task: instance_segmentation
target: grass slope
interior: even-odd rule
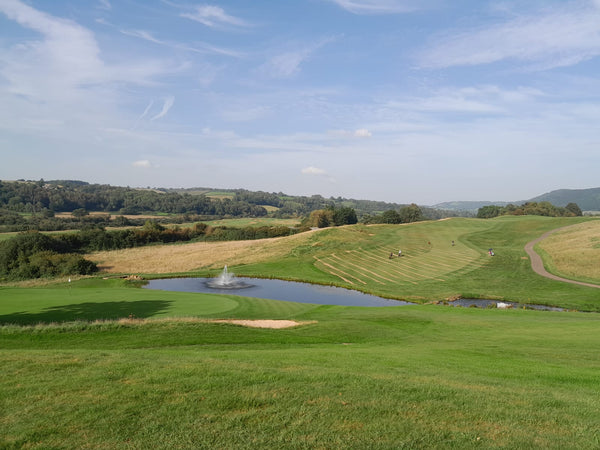
[[[521,448],[597,448],[600,442],[597,424],[600,394],[597,378],[600,362],[596,350],[600,344],[599,317],[591,314],[463,309],[439,306],[376,308],[329,307],[227,297],[228,311],[216,311],[214,300],[200,295],[195,309],[200,316],[283,317],[318,322],[286,330],[251,329],[233,325],[170,321],[79,323],[40,327],[0,327],[0,362],[5,376],[0,379],[0,446],[8,448],[274,448],[465,448],[496,447]],[[167,295],[171,300],[184,294]]]

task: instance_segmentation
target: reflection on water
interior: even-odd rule
[[[553,307],[542,305],[523,304],[514,302],[502,302],[494,300],[476,299],[458,299],[447,303],[449,305],[457,307],[457,306],[464,307],[476,307],[481,308],[498,307],[498,304],[510,305],[510,308],[519,309],[528,309],[550,311],[567,311],[563,308]]]
[[[411,305],[413,303],[387,299],[351,290],[329,286],[325,286],[271,279],[243,278],[248,283],[244,289],[220,289],[206,285],[207,278],[175,278],[171,279],[161,279],[151,280],[144,287],[150,289],[185,292],[212,293],[224,293],[251,297],[295,302],[327,305],[360,306],[374,307]]]

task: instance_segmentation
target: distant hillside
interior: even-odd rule
[[[591,188],[587,189],[563,189],[552,191],[530,199],[529,201],[536,202],[547,201],[556,206],[565,206],[569,203],[575,203],[584,211],[600,211],[600,188]]]
[[[445,202],[441,203],[431,206],[431,208],[444,210],[455,211],[476,212],[480,208],[484,206],[494,205],[499,206],[505,206],[510,202],[506,202],[500,201],[501,202],[483,201],[455,201],[451,202]]]
[[[576,203],[582,211],[600,211],[600,188],[591,188],[589,189],[562,189],[549,192],[527,200],[511,201],[457,201],[440,203],[432,206],[432,208],[453,211],[459,211],[476,212],[479,208],[490,205],[503,206],[510,204],[521,205],[527,202],[539,202],[546,201],[557,207],[564,207],[570,203]]]

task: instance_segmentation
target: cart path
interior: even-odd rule
[[[524,249],[530,258],[532,268],[535,273],[550,279],[595,288],[600,288],[600,285],[582,282],[560,277],[549,273],[544,267],[541,256],[535,252],[534,247],[536,244],[554,233],[572,226],[572,225],[569,226],[561,227],[547,232],[538,238],[526,244]]]

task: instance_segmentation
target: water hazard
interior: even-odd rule
[[[243,278],[245,285],[243,289],[219,289],[212,285],[207,285],[207,278],[173,278],[150,280],[144,288],[151,289],[184,292],[213,293],[223,293],[252,297],[285,301],[326,305],[379,307],[390,306],[400,306],[414,304],[408,302],[388,299],[338,287],[315,285],[307,283],[293,282],[273,279]]]

